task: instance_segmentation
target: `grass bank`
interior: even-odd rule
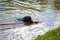
[[[36,40],[60,40],[60,26],[54,30],[52,30],[41,36],[39,34],[38,37],[34,39]]]

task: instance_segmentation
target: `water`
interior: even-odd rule
[[[27,0],[23,1],[14,0],[6,2],[7,1],[3,0],[1,1],[0,2],[0,23],[8,23],[13,22],[11,23],[16,22],[16,18],[23,18],[23,17],[28,15],[31,16],[33,21],[39,21],[39,22],[39,23],[34,25],[28,26],[24,26],[20,24],[12,25],[0,25],[0,40],[31,40],[38,36],[38,35],[42,35],[46,32],[57,27],[60,23],[59,21],[60,19],[60,15],[59,17],[60,13],[59,15],[60,12],[57,11],[53,9],[54,8],[50,6],[52,5],[47,5],[43,3],[41,3],[41,6],[39,2],[28,0],[29,1],[25,1]],[[43,22],[41,23],[40,23],[41,20]],[[47,2],[48,4],[49,2],[49,1]],[[51,2],[52,1],[50,1],[50,2]],[[45,5],[42,5],[43,4]]]

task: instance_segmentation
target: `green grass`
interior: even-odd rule
[[[57,28],[54,30],[52,30],[41,36],[39,34],[38,37],[34,39],[36,40],[60,40],[60,27],[58,28]]]

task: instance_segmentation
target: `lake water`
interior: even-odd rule
[[[56,10],[52,9],[54,8],[50,6],[52,5],[40,5],[39,2],[32,1],[32,3],[29,3],[29,1],[24,1],[12,0],[11,2],[7,2],[3,0],[1,1],[0,2],[0,24],[3,23],[12,23],[16,22],[16,18],[23,18],[25,16],[31,16],[33,21],[39,21],[39,22],[39,23],[34,25],[28,26],[24,26],[20,24],[12,25],[0,25],[0,40],[34,40],[32,39],[38,36],[38,35],[42,35],[46,32],[57,27],[58,25],[59,27],[60,21],[59,23],[60,18],[59,14],[60,16],[59,12],[60,14],[60,12]],[[41,20],[43,22],[41,23],[40,23]]]

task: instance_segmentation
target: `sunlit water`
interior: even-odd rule
[[[59,22],[60,18],[59,20],[59,15],[60,15],[57,11],[53,9],[48,5],[39,5],[39,3],[32,3],[32,4],[28,2],[16,1],[16,0],[9,3],[10,2],[0,2],[0,24],[3,23],[8,23],[13,22],[11,23],[16,22],[16,18],[23,18],[23,17],[28,15],[31,16],[33,21],[40,21],[38,22],[40,23],[29,26],[24,26],[20,24],[12,25],[0,25],[0,40],[32,40],[39,35],[42,35],[46,32],[57,27],[60,23]],[[42,21],[42,23],[39,22]]]

